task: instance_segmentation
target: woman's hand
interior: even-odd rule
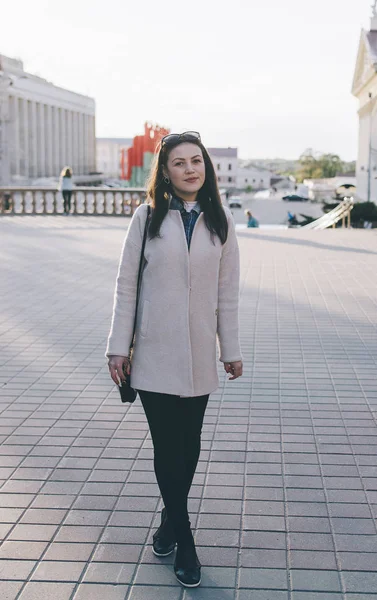
[[[236,361],[234,362],[225,362],[224,364],[224,368],[226,372],[232,375],[232,376],[227,379],[229,380],[234,380],[243,375],[243,362],[241,361]]]
[[[125,381],[125,376],[123,370],[123,365],[125,365],[127,374],[130,374],[130,362],[128,358],[123,356],[111,355],[109,358],[108,365],[111,377],[115,384],[119,386],[121,381]]]

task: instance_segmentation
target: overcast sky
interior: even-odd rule
[[[144,121],[149,120],[178,131],[193,129],[201,132],[203,141],[207,146],[238,146],[241,158],[276,157],[295,158],[309,146],[319,151],[339,153],[344,160],[355,160],[357,149],[357,102],[350,92],[361,28],[369,27],[371,0],[185,0],[132,0],[68,0],[58,3],[47,0],[19,0],[7,3],[7,25],[1,28],[0,53],[23,59],[25,69],[68,89],[94,97],[96,101],[97,136],[131,137],[142,132]]]

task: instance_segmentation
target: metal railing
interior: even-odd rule
[[[354,201],[353,197],[345,198],[339,205],[329,212],[321,217],[310,223],[300,228],[305,229],[321,230],[325,229],[329,227],[335,228],[337,222],[342,220],[342,226],[349,228],[351,227],[351,219],[350,215],[352,208],[353,210]]]
[[[146,195],[145,190],[141,188],[115,188],[93,187],[76,187],[73,191],[71,201],[71,213],[75,215],[127,216],[131,216],[139,205],[144,202]],[[62,192],[49,188],[11,187],[0,187],[0,215],[55,215],[64,214]]]

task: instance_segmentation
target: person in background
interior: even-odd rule
[[[258,220],[254,217],[253,217],[251,212],[248,209],[245,213],[248,219],[247,226],[249,228],[259,228],[259,224]]]
[[[69,167],[64,167],[61,172],[59,181],[58,190],[62,192],[64,205],[64,214],[69,215],[71,206],[71,199],[73,188],[72,173],[72,169]]]
[[[296,214],[293,214],[288,211],[288,221],[289,225],[297,225],[299,224],[297,218]]]

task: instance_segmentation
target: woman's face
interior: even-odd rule
[[[201,149],[200,147],[193,143],[185,142],[173,148],[169,154],[167,164],[163,169],[164,175],[169,177],[173,188],[175,192],[183,197],[196,194],[201,188],[205,181],[205,165]]]

